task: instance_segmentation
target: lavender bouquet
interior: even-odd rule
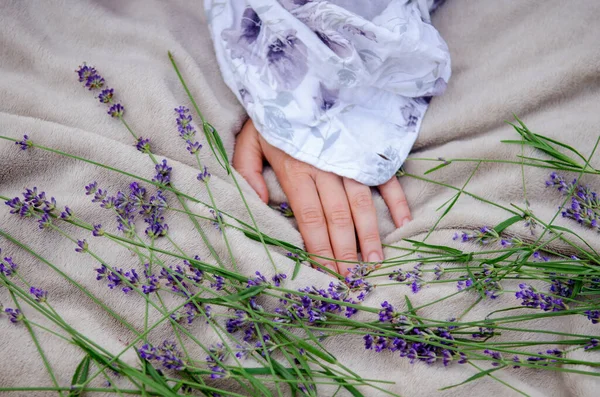
[[[345,279],[322,267],[331,277],[326,287],[309,285],[290,289],[303,265],[320,266],[301,248],[261,232],[234,174],[218,132],[203,116],[171,55],[172,66],[188,96],[192,111],[184,104],[174,109],[174,122],[183,146],[198,165],[197,180],[210,197],[207,203],[179,190],[171,177],[174,168],[153,152],[152,142],[135,132],[127,122],[126,107],[118,101],[118,94],[92,66],[84,64],[77,70],[78,80],[106,106],[107,113],[130,134],[136,149],[154,163],[155,177],[150,179],[36,143],[35,136],[25,135],[22,140],[0,137],[15,142],[15,150],[45,151],[127,176],[132,181],[114,194],[93,180],[81,191],[116,222],[116,228],[103,227],[99,220],[89,221],[34,185],[25,189],[21,198],[0,196],[11,213],[23,220],[23,226],[48,230],[72,242],[75,252],[93,258],[95,278],[115,293],[142,303],[144,329],[136,327],[37,251],[0,228],[1,241],[36,259],[43,268],[58,274],[121,325],[130,337],[124,348],[115,353],[69,323],[52,304],[53,291],[31,283],[6,248],[0,260],[0,284],[8,291],[9,301],[3,302],[4,319],[30,334],[54,387],[0,386],[0,391],[52,391],[66,397],[101,392],[118,395],[272,396],[277,395],[397,395],[388,388],[395,379],[369,379],[362,377],[326,349],[328,339],[348,338],[348,349],[367,350],[364,354],[391,355],[417,365],[475,368],[476,374],[449,388],[487,378],[523,395],[527,393],[497,377],[497,371],[559,371],[598,377],[599,334],[574,334],[539,325],[541,319],[583,319],[593,324],[600,323],[600,255],[577,232],[581,227],[600,231],[600,199],[592,187],[579,182],[582,176],[594,177],[600,174],[575,148],[531,132],[519,119],[513,126],[521,139],[507,142],[543,152],[541,157],[520,157],[512,163],[523,171],[528,167],[547,168],[550,172],[546,186],[559,208],[549,223],[533,214],[525,195],[525,206],[506,207],[469,192],[466,184],[460,188],[436,182],[427,175],[460,162],[476,163],[472,176],[485,159],[409,159],[437,163],[422,176],[400,170],[397,176],[440,185],[454,193],[423,241],[405,240],[406,245],[386,246],[399,254],[381,263],[358,263]],[[507,212],[507,221],[455,233],[448,246],[429,244],[427,239],[462,196],[469,196]],[[200,152],[210,150],[236,186],[251,222],[236,218],[218,206],[211,182],[211,172],[201,160]],[[41,331],[78,348],[82,357],[69,385],[60,383],[36,335]],[[262,245],[273,269],[268,273],[245,274],[238,269],[231,236],[238,232]],[[168,220],[175,213],[184,215],[210,253],[210,259],[193,255],[172,236],[174,227]],[[438,318],[428,315],[429,308],[467,295],[473,303],[454,317]],[[123,268],[105,259],[98,239],[137,258],[138,266]],[[426,288],[444,288],[449,294],[416,306],[410,298]],[[374,300],[374,289],[402,293],[405,305],[400,308],[386,300]],[[475,317],[472,313],[482,304],[498,300],[511,304]],[[286,253],[293,270],[286,273],[270,254],[272,248]],[[207,227],[218,231],[226,251],[219,250],[207,235]],[[521,225],[529,230],[529,239],[518,238],[508,230]],[[573,220],[573,229],[555,225],[553,221],[560,216]],[[286,217],[294,217],[288,205],[277,207]],[[217,336],[216,343],[206,343],[206,333]],[[548,341],[529,338],[534,334],[548,335]],[[207,208],[207,214],[192,210],[192,205]],[[33,320],[33,312],[45,319],[44,324]],[[134,363],[124,358],[134,353]]]

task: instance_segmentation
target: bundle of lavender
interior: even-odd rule
[[[429,232],[428,237],[463,194],[505,210],[509,216],[503,223],[457,232],[449,246],[433,245],[424,241],[406,240],[407,246],[386,246],[399,254],[380,263],[357,263],[348,278],[320,269],[332,277],[327,288],[308,285],[300,289],[286,287],[304,265],[321,268],[302,248],[260,232],[230,165],[218,132],[202,115],[172,57],[173,67],[188,95],[193,112],[184,105],[175,108],[174,119],[179,135],[199,168],[197,178],[211,199],[206,203],[179,190],[171,178],[172,167],[153,153],[152,143],[132,130],[126,120],[126,109],[96,69],[84,63],[77,71],[79,82],[90,90],[132,137],[132,144],[155,164],[155,176],[152,180],[36,143],[34,135],[15,141],[15,150],[50,152],[131,177],[131,183],[113,194],[93,180],[81,192],[105,211],[107,218],[116,217],[118,227],[114,231],[73,212],[68,205],[31,185],[20,197],[1,197],[12,214],[23,219],[23,227],[46,229],[71,241],[76,252],[93,258],[97,266],[93,272],[98,282],[129,300],[135,298],[144,318],[143,330],[136,327],[35,250],[0,228],[0,237],[36,259],[42,268],[55,272],[77,288],[130,333],[130,341],[116,354],[71,324],[53,307],[52,294],[42,285],[31,285],[12,254],[4,250],[0,265],[0,284],[8,290],[10,299],[2,309],[5,319],[29,333],[54,385],[50,388],[0,384],[0,391],[54,391],[60,395],[79,396],[94,392],[149,396],[204,395],[208,396],[343,395],[397,395],[389,387],[396,379],[364,379],[325,348],[328,340],[337,336],[349,339],[347,349],[368,350],[364,354],[393,356],[417,365],[475,368],[475,374],[446,389],[485,379],[496,381],[515,393],[528,394],[497,376],[499,371],[558,371],[598,377],[599,334],[574,334],[551,328],[558,320],[570,321],[574,318],[596,324],[600,323],[600,255],[576,231],[583,227],[600,231],[600,199],[592,187],[579,184],[581,175],[600,175],[575,148],[533,133],[520,121],[514,125],[522,140],[506,142],[532,147],[544,152],[543,158],[521,156],[516,166],[549,168],[552,172],[545,184],[560,209],[549,223],[537,218],[528,206],[508,208],[453,186],[443,185],[456,191]],[[207,145],[234,182],[249,213],[250,224],[220,209],[211,188],[211,173],[198,154]],[[270,274],[255,273],[251,278],[238,271],[229,236],[234,230],[263,245],[273,266]],[[83,357],[69,384],[61,384],[36,335],[41,332],[50,334],[58,340],[77,347]],[[168,222],[172,213],[185,214],[213,257],[206,260],[191,254],[171,237],[174,226]],[[95,244],[100,238],[138,258],[137,267],[121,268],[107,260]],[[467,295],[473,303],[453,318],[432,318],[428,309]],[[451,287],[447,295],[417,306],[410,299],[425,288]],[[283,273],[268,252],[270,247],[285,251],[295,265],[293,272]],[[386,300],[375,300],[374,289],[403,294],[405,304],[401,309]],[[474,318],[472,309],[498,299],[509,305]],[[215,248],[204,230],[216,227],[228,252],[224,255]],[[487,162],[483,159],[411,159],[442,162],[425,174],[460,161]],[[527,240],[507,233],[507,229],[520,224],[531,231]],[[553,221],[560,216],[573,220],[573,229],[555,225]],[[398,176],[436,183],[425,175],[413,175],[400,170]],[[190,210],[190,203],[207,207],[211,217]],[[34,311],[48,321],[40,324],[25,313]],[[220,342],[207,343],[204,332],[213,332]],[[152,331],[167,328],[167,338],[157,339]],[[203,324],[203,333],[193,332],[190,324]],[[136,355],[135,364],[122,358],[133,351]],[[294,216],[285,203],[279,209],[287,216]],[[530,335],[548,335],[547,341]],[[577,176],[566,180],[566,173]]]

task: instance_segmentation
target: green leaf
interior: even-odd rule
[[[188,259],[191,265],[196,268],[205,272],[216,274],[220,275],[228,279],[236,280],[242,282],[247,282],[248,278],[244,276],[234,272],[224,269],[208,265],[193,259]]]
[[[283,247],[291,251],[296,251],[301,249],[295,246],[294,245],[284,241],[275,239],[270,237],[263,234],[262,236],[266,244],[278,246]],[[245,236],[253,240],[258,242],[262,242],[259,235],[257,233],[247,230],[242,231],[244,232]]]
[[[507,228],[517,222],[518,222],[523,219],[521,216],[514,216],[502,222],[495,227],[494,228],[495,231],[499,234],[505,230]]]
[[[439,389],[440,391],[445,390],[459,386],[488,375],[498,370],[505,368],[507,366],[503,366],[497,367],[482,371],[472,376],[466,380],[460,383]]]
[[[403,239],[406,241],[411,243],[415,246],[418,247],[422,247],[440,250],[441,251],[447,252],[453,255],[457,255],[462,254],[462,251],[449,247],[437,245],[428,244],[423,242],[418,241],[409,239]]]
[[[294,381],[288,383],[293,393],[298,393],[299,389],[297,384],[295,383],[296,377],[292,375],[292,371],[287,369],[275,360],[271,358],[270,363],[271,365],[276,374],[277,374],[284,379]]]
[[[158,372],[153,366],[152,364],[145,359],[140,356],[138,351],[138,356],[140,359],[142,363],[144,369],[151,377],[154,380],[165,387],[170,389],[170,388],[167,383],[165,377],[159,373]]]
[[[265,284],[260,284],[262,285],[253,286],[245,289],[239,293],[230,295],[222,296],[221,299],[230,302],[235,302],[249,298],[259,294],[268,286]]]
[[[299,272],[301,267],[301,263],[300,260],[296,260],[296,263],[294,267],[293,273],[291,279],[291,280],[295,280]]]
[[[440,169],[449,165],[451,164],[449,162],[445,162],[443,163],[438,165],[424,172],[424,175],[426,175]]]
[[[324,371],[327,375],[331,376],[335,376],[333,379],[337,382],[355,397],[364,397],[364,395],[357,389],[352,385],[348,384],[345,380],[338,376],[336,376],[328,369],[324,367]]]
[[[88,378],[91,359],[89,355],[86,354],[85,356],[77,367],[72,379],[71,384],[71,390],[68,397],[76,397],[81,396],[82,390],[77,387],[85,384]]]
[[[299,348],[303,348],[306,351],[314,355],[331,364],[337,364],[337,360],[336,358],[312,345],[301,339],[296,339],[295,343]]]

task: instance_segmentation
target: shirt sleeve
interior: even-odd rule
[[[430,22],[429,8],[440,1],[424,0],[373,0],[362,2],[351,0],[227,0],[223,1],[205,0],[205,7],[218,62],[225,81],[243,105],[259,131],[266,141],[295,158],[321,169],[373,186],[384,183],[392,177],[405,160],[417,136],[422,120],[431,98],[444,92],[451,73],[449,50],[444,41]]]

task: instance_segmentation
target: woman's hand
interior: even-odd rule
[[[372,199],[370,188],[356,181],[323,171],[295,159],[269,144],[262,138],[249,118],[237,138],[233,162],[234,167],[254,189],[266,204],[269,200],[267,187],[262,174],[264,158],[271,165],[288,199],[297,221],[308,252],[315,255],[314,260],[345,276],[356,263],[335,262],[333,258],[344,261],[357,262],[356,232],[364,261],[377,263],[383,261],[383,252],[378,229],[376,212]],[[389,209],[396,226],[400,227],[409,221],[411,217],[406,198],[397,178],[393,177],[390,181],[378,187]]]

